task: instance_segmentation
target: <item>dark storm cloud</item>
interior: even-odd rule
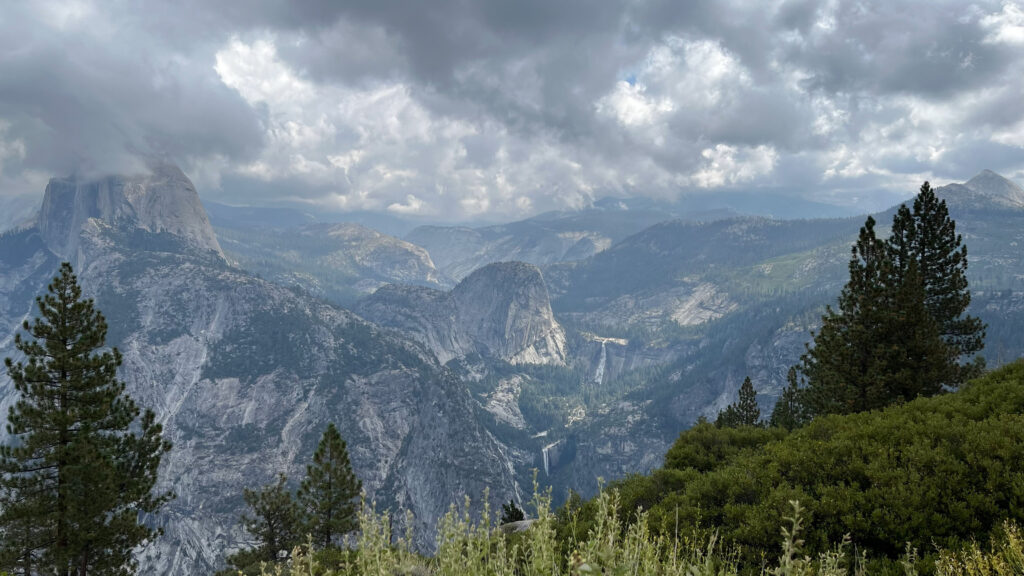
[[[23,145],[22,169],[58,174],[138,169],[141,157],[154,156],[169,157],[180,162],[212,156],[242,159],[258,152],[263,134],[259,114],[234,91],[224,85],[207,65],[155,43],[148,30],[134,26],[137,22],[57,10],[58,6],[25,3],[7,5],[0,26],[0,118],[7,126],[2,136]]]
[[[645,0],[637,2],[441,0],[412,4],[395,0],[303,1],[264,0],[16,3],[0,21],[0,183],[11,186],[19,174],[118,169],[141,155],[164,154],[186,164],[212,194],[257,202],[291,196],[346,209],[471,216],[503,211],[516,215],[581,203],[607,192],[671,196],[681,190],[771,186],[842,202],[866,196],[868,188],[897,192],[918,177],[965,179],[985,166],[1015,174],[1024,170],[1024,105],[1024,20],[1020,2],[782,0],[767,2],[727,0]]]

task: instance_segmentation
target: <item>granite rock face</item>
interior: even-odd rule
[[[516,364],[564,364],[566,360],[566,341],[564,332],[554,318],[543,277],[537,267],[519,262],[505,262],[488,265],[470,275],[449,292],[417,287],[389,285],[357,304],[356,311],[368,319],[381,325],[401,330],[427,346],[442,364],[472,354]]]
[[[74,260],[79,246],[79,236],[83,228],[93,219],[121,229],[137,228],[154,234],[164,233],[172,235],[197,251],[221,254],[221,250],[194,186],[179,168],[169,165],[154,166],[150,174],[129,177],[113,176],[91,180],[72,178],[52,179],[46,189],[38,221],[38,227],[51,250],[62,257]]]
[[[247,542],[238,520],[244,509],[242,489],[266,484],[282,471],[297,484],[326,424],[334,421],[349,445],[352,463],[370,498],[386,506],[412,511],[420,550],[431,550],[434,524],[450,503],[468,495],[477,501],[489,486],[496,507],[503,496],[517,491],[515,451],[498,441],[480,422],[486,412],[424,346],[394,331],[382,329],[347,311],[297,291],[268,282],[233,267],[221,257],[199,204],[191,204],[194,188],[172,174],[156,181],[110,178],[93,182],[53,181],[48,189],[42,230],[34,228],[0,238],[0,320],[0,357],[14,355],[11,337],[21,319],[31,312],[33,298],[44,290],[62,258],[72,258],[86,297],[93,297],[109,323],[108,343],[121,349],[125,361],[118,375],[127,382],[129,394],[142,406],[155,409],[173,448],[162,463],[160,486],[178,495],[155,519],[165,534],[140,554],[142,573],[178,575],[210,573],[222,565],[224,555]],[[6,373],[0,375],[0,430],[15,396]],[[147,193],[158,193],[162,199],[146,199]]]

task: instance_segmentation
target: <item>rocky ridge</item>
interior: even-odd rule
[[[554,318],[542,274],[536,266],[518,262],[503,262],[485,266],[470,275],[449,292],[417,287],[394,285],[385,286],[356,305],[356,312],[380,325],[401,330],[428,347],[442,364],[473,354],[517,364],[565,364],[567,356],[565,333]]]
[[[298,481],[326,423],[334,421],[350,445],[353,465],[370,497],[385,505],[412,511],[419,547],[431,550],[434,525],[450,503],[466,494],[478,500],[488,487],[496,501],[516,492],[530,458],[496,439],[480,422],[485,411],[422,345],[303,293],[267,282],[228,265],[220,254],[191,185],[171,172],[144,178],[108,178],[97,181],[51,181],[39,228],[0,236],[0,316],[4,322],[0,340],[0,357],[12,355],[11,335],[64,257],[72,259],[86,295],[94,298],[109,322],[108,344],[120,347],[125,361],[119,374],[138,403],[156,410],[174,447],[161,465],[161,487],[174,489],[178,497],[154,519],[166,532],[140,558],[143,573],[167,575],[210,573],[221,565],[224,554],[247,540],[237,521],[243,509],[242,489],[270,482],[279,471]],[[0,374],[0,421],[15,398],[10,381]]]

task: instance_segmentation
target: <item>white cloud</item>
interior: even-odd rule
[[[1000,12],[987,15],[980,19],[981,25],[990,31],[985,41],[995,43],[1002,43],[1014,45],[1024,45],[1024,9],[1019,4],[1012,2],[1005,2]]]
[[[484,215],[497,210],[511,217],[531,215],[537,198],[544,198],[544,206],[581,206],[593,185],[580,164],[567,156],[561,146],[543,139],[525,139],[490,119],[469,120],[434,113],[417,100],[410,85],[400,82],[380,82],[359,87],[313,83],[304,79],[279,57],[272,37],[247,42],[234,38],[217,53],[216,73],[253,106],[266,110],[266,145],[258,159],[235,168],[238,174],[270,182],[294,177],[314,186],[334,190],[322,202],[347,210],[385,210],[398,215],[441,216],[447,219]],[[494,151],[488,156],[470,158],[469,148],[482,148]]]
[[[612,92],[599,100],[596,105],[598,113],[609,115],[617,119],[620,124],[627,127],[649,125],[665,114],[670,113],[674,107],[669,98],[653,99],[646,95],[646,88],[642,83],[631,84],[625,81],[619,81]]]
[[[9,138],[7,134],[10,128],[10,123],[0,118],[0,176],[2,176],[4,171],[4,164],[10,160],[14,160],[20,163],[25,157],[26,153],[25,145],[22,140],[15,138]]]
[[[814,195],[904,186],[906,178],[939,174],[966,178],[992,160],[1007,174],[1024,173],[1024,109],[1019,96],[1024,90],[1024,4],[1019,0],[917,0],[906,2],[843,0],[713,3],[682,18],[658,2],[598,3],[581,13],[559,2],[542,17],[517,5],[497,19],[491,10],[446,9],[435,18],[409,18],[386,3],[368,3],[354,12],[345,3],[289,6],[286,22],[276,3],[240,4],[183,0],[184,7],[163,2],[104,3],[93,0],[42,0],[5,5],[0,34],[0,115],[10,126],[0,137],[0,185],[21,189],[40,174],[122,170],[142,153],[164,153],[181,162],[205,194],[236,202],[251,193],[253,203],[283,197],[345,210],[378,210],[424,218],[519,217],[546,210],[586,205],[595,196],[617,192],[673,197],[683,188],[757,187],[766,182]]]
[[[405,203],[392,203],[387,208],[388,211],[393,213],[407,215],[419,214],[424,205],[424,202],[412,194],[407,194]]]
[[[764,145],[751,148],[740,148],[723,144],[718,145],[702,150],[701,155],[704,161],[700,169],[692,175],[693,184],[703,188],[711,188],[751,182],[770,174],[774,168],[779,155],[774,148]]]

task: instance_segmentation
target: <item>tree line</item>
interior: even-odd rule
[[[789,369],[787,383],[767,423],[792,430],[808,423],[815,416],[858,413],[952,390],[984,371],[984,359],[978,355],[984,344],[986,326],[978,318],[965,314],[971,300],[967,277],[967,250],[945,203],[938,198],[927,181],[921,187],[911,207],[903,203],[894,214],[890,236],[883,240],[876,235],[874,217],[868,216],[850,253],[849,279],[839,295],[836,309],[829,305],[798,364]],[[761,425],[755,393],[748,377],[740,388],[739,400],[722,411],[715,423],[724,427]]]

